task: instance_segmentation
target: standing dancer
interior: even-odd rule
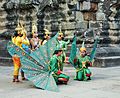
[[[32,51],[33,51],[39,48],[41,44],[41,41],[38,37],[37,28],[34,23],[32,26],[32,37],[30,41],[31,45],[31,47]]]
[[[60,66],[60,70],[63,71],[63,67],[65,62],[66,62],[66,53],[65,53],[67,49],[67,46],[69,42],[69,39],[67,42],[63,40],[64,38],[63,33],[61,32],[58,33],[58,38],[57,39],[58,41],[57,46],[58,46],[62,47],[63,53],[60,57],[59,55],[60,62],[61,60]]]

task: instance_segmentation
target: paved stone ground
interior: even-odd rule
[[[75,72],[73,68],[71,67],[65,67],[65,72],[71,76],[69,77],[71,77],[69,82],[68,85],[58,85],[60,92],[53,92],[39,89],[35,88],[31,82],[29,81],[24,81],[20,83],[12,83],[12,75],[13,67],[6,67],[0,66],[0,98],[88,98],[86,97],[93,98],[120,98],[120,66],[118,67],[99,68],[94,68],[96,67],[90,68],[93,74],[92,79],[92,80],[87,82],[83,81],[74,81],[73,79],[75,75]]]

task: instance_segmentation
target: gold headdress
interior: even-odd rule
[[[20,22],[20,25],[22,29],[21,34],[23,34],[23,36],[27,36],[27,32],[24,26],[23,27],[24,23],[22,22]]]
[[[82,47],[80,48],[80,52],[86,51],[85,44],[84,46],[84,42],[83,40]]]
[[[32,25],[32,34],[37,33],[37,27],[34,22]]]
[[[21,31],[22,29],[19,22],[18,23],[18,24],[16,28],[14,29],[17,31]]]
[[[59,36],[64,37],[60,26],[59,34],[58,32]]]
[[[50,33],[48,29],[44,29],[45,31],[46,36],[47,35],[52,33],[51,32]]]

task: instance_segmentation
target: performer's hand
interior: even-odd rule
[[[87,67],[92,66],[92,62],[88,61],[86,61],[86,66],[89,66]]]
[[[64,62],[67,64],[70,64],[69,59],[69,57],[66,57]]]

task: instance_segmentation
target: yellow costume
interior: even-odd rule
[[[26,45],[30,45],[28,38],[26,36],[27,34],[23,26],[21,24],[21,27],[19,23],[17,27],[15,30],[17,31],[18,35],[19,36],[14,36],[12,39],[12,41],[14,44],[22,49],[23,49],[22,45],[25,44]],[[12,58],[14,66],[14,70],[13,75],[14,75],[13,82],[19,82],[18,75],[19,77],[19,70],[21,66],[20,60],[19,56],[15,54]],[[21,71],[21,75],[23,80],[26,79],[24,77],[24,73],[25,72]]]
[[[18,76],[19,74],[19,70],[21,66],[20,59],[17,55],[14,55],[12,58],[14,66],[14,71],[13,75]]]

